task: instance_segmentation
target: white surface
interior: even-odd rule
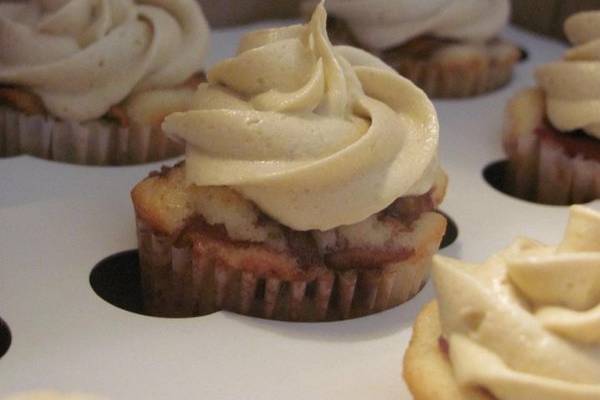
[[[0,160],[0,316],[11,326],[13,341],[10,350],[0,361],[0,395],[33,388],[47,388],[94,393],[116,400],[147,399],[410,399],[402,377],[402,360],[416,312],[433,296],[430,285],[409,303],[383,313],[356,320],[335,323],[305,324],[265,321],[222,312],[203,317],[175,320],[146,317],[117,309],[96,296],[89,284],[89,272],[98,261],[113,253],[135,247],[134,216],[129,197],[129,188],[162,163],[132,167],[85,167],[66,165],[24,156]],[[561,45],[510,29],[506,35],[529,50],[531,59],[518,67],[511,86],[475,99],[436,102],[441,125],[441,159],[450,177],[450,188],[443,208],[459,224],[459,241],[442,253],[477,262],[507,244],[519,233],[552,243],[559,241],[566,220],[568,208],[536,205],[510,198],[489,187],[480,174],[485,165],[503,157],[500,142],[502,116],[506,100],[515,90],[532,82],[532,65],[557,58],[562,53]],[[210,63],[233,53],[244,28],[215,32]]]

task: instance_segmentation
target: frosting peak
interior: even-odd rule
[[[191,111],[173,114],[165,119],[163,130],[187,141],[186,172],[189,181],[201,186],[227,185],[239,192],[281,223],[298,230],[320,229],[325,230],[358,222],[383,209],[400,196],[425,193],[432,187],[437,165],[438,124],[434,108],[423,92],[373,56],[356,48],[332,46],[326,34],[326,12],[319,4],[309,24],[252,33],[243,38],[237,56],[222,62],[208,72],[208,84],[200,85]]]
[[[519,239],[507,249],[489,259],[481,266],[467,265],[461,262],[440,257],[435,260],[433,274],[438,296],[443,334],[449,340],[451,365],[460,384],[485,387],[500,400],[531,399],[550,399],[563,400],[600,398],[600,213],[576,205],[571,209],[570,220],[562,243],[557,247],[548,246],[526,239]]]
[[[327,0],[327,7],[330,13],[346,21],[361,43],[372,49],[387,49],[401,44],[415,37],[426,34],[444,38],[472,41],[485,41],[497,35],[508,22],[510,11],[510,4],[508,0],[435,0],[431,1],[415,0]],[[314,5],[315,0],[308,0],[306,6]]]
[[[83,121],[100,117],[112,106],[124,100],[131,92],[172,87],[181,83],[200,70],[208,42],[208,25],[198,4],[193,0],[31,0],[18,3],[0,3],[0,83],[27,87],[40,96],[50,113],[64,119]]]
[[[575,47],[567,51],[562,61],[553,62],[539,67],[536,73],[537,82],[544,90],[546,94],[546,106],[549,119],[558,130],[568,132],[581,129],[590,135],[600,139],[600,115],[597,111],[600,107],[600,39],[600,11],[591,11],[576,14],[568,18],[565,23],[565,33]]]

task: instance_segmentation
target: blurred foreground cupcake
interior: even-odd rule
[[[221,62],[208,72],[208,84],[199,85],[191,111],[169,115],[163,125],[164,130],[186,142],[186,162],[151,175],[132,190],[137,220],[142,280],[147,311],[160,315],[196,315],[222,309],[268,318],[304,321],[342,319],[374,313],[405,302],[418,292],[428,277],[431,257],[437,250],[446,226],[445,218],[434,211],[444,196],[447,178],[437,163],[438,123],[434,108],[423,92],[374,57],[358,49],[332,47],[326,32],[326,11],[319,5],[309,24],[249,33],[242,39],[237,57]]]
[[[513,67],[521,57],[521,51],[513,44],[500,38],[499,34],[506,25],[510,14],[510,0],[397,0],[393,1],[375,0],[346,1],[342,0],[328,0],[326,6],[332,18],[329,28],[332,42],[336,44],[348,44],[358,46],[374,53],[404,76],[411,79],[431,97],[468,97],[491,91],[506,84],[511,79]],[[304,0],[303,9],[310,9],[316,0]]]
[[[186,109],[189,100],[201,78],[201,69],[208,42],[209,29],[201,10],[195,0],[124,0],[120,1],[31,0],[0,3],[0,157],[27,153],[43,158],[79,164],[110,165],[140,163],[167,158],[181,153],[184,148],[166,137],[159,126],[169,112]]]
[[[507,105],[504,138],[504,147],[509,159],[507,190],[518,197],[548,204],[569,204],[586,202],[600,198],[600,28],[600,11],[578,13],[565,21],[565,32],[575,47],[567,51],[563,60],[544,65],[538,68],[536,75],[538,86],[521,91]]]
[[[517,239],[511,246],[490,258],[480,266],[441,257],[434,258],[433,278],[439,299],[424,308],[415,324],[411,341],[404,360],[404,375],[415,400],[587,400],[600,399],[600,213],[581,206],[573,206],[563,240],[558,246],[548,246],[526,238]]]

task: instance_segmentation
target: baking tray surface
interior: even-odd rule
[[[355,320],[326,323],[292,323],[262,320],[223,312],[197,318],[177,319],[154,318],[122,310],[102,300],[89,285],[90,272],[102,258],[136,247],[133,211],[129,197],[131,187],[163,162],[130,167],[91,167],[67,165],[24,156],[0,160],[0,317],[9,325],[12,336],[11,348],[0,360],[0,396],[19,391],[42,388],[92,393],[116,400],[193,398],[216,399],[411,399],[402,377],[402,361],[417,311],[433,297],[430,283],[410,302],[385,312]],[[440,253],[477,262],[506,245],[519,234],[550,243],[557,243],[567,220],[568,207],[543,206],[518,200],[498,192],[483,179],[482,172],[488,164],[503,158],[500,135],[505,102],[515,90],[532,84],[533,65],[559,58],[565,48],[561,44],[509,27],[504,34],[529,51],[529,59],[517,67],[513,82],[501,90],[471,99],[435,101],[441,125],[440,159],[450,178],[449,192],[442,208],[458,223],[459,239]],[[275,21],[214,31],[210,64],[233,53],[243,32],[263,26],[286,25],[291,21]],[[591,205],[600,210],[600,201]]]

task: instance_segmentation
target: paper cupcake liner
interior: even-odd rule
[[[405,302],[418,293],[425,283],[429,274],[431,258],[437,249],[437,243],[432,243],[418,259],[403,263],[390,264],[377,269],[350,269],[342,271],[323,270],[310,280],[302,281],[289,281],[258,275],[252,272],[233,268],[194,256],[192,245],[180,247],[173,244],[173,239],[152,230],[142,219],[138,218],[137,223],[141,277],[145,311],[152,315],[175,317],[202,315],[221,310],[270,319],[294,321],[318,321],[346,319],[370,314],[390,308]]]
[[[467,59],[463,62],[447,62],[435,60],[420,60],[407,57],[391,64],[400,74],[414,82],[418,86],[430,97],[443,98],[456,98],[473,96],[492,91],[505,85],[511,80],[513,68],[517,60],[514,56],[500,59],[493,58],[477,60]]]
[[[571,157],[558,145],[551,142],[542,140],[535,134],[519,136],[513,145],[507,147],[509,162],[506,179],[506,188],[509,192],[517,197],[545,204],[562,205],[586,202],[600,198],[600,162],[583,158],[582,156]]]
[[[71,121],[62,121],[40,115],[30,115],[5,107],[0,107],[0,157],[5,157],[28,154],[41,158],[75,164],[94,165],[120,165],[145,163],[173,157],[183,153],[183,146],[169,139],[159,127],[145,126],[131,124],[127,129],[109,121],[95,120],[82,123]]]

